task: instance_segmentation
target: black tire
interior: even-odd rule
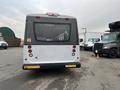
[[[99,54],[99,57],[103,57],[103,54]]]
[[[117,49],[110,49],[109,53],[108,57],[109,55],[109,58],[116,58],[117,56]]]
[[[98,54],[94,52],[95,58],[97,55]]]
[[[7,49],[7,47],[4,47],[4,49]]]

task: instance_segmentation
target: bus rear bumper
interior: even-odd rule
[[[80,68],[81,66],[80,62],[75,62],[73,63],[54,63],[50,64],[52,63],[46,64],[24,64],[23,66],[23,70],[30,70],[43,69],[51,69],[64,68]]]

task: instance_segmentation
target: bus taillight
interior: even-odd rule
[[[73,48],[76,48],[76,45],[73,45]]]
[[[74,50],[73,48],[72,52],[76,52],[75,48]]]
[[[72,54],[72,56],[75,56],[76,49],[76,45],[73,45]]]
[[[33,47],[30,45],[28,45],[28,48],[31,49]]]
[[[33,56],[32,51],[31,47],[32,49],[32,46],[30,45],[28,45],[28,49],[29,57],[32,57]]]
[[[32,53],[32,50],[29,49],[28,52],[31,53]]]

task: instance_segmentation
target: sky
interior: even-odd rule
[[[120,20],[120,0],[0,0],[0,27],[6,26],[11,28],[15,33],[17,37],[22,38],[23,38],[25,29],[25,22],[26,16],[27,14],[31,14],[53,12],[66,15],[73,16],[77,18],[79,32],[81,32],[85,31],[81,28],[87,28],[87,31],[90,32],[103,32],[109,29],[108,27],[108,23]]]

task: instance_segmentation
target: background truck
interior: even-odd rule
[[[117,22],[113,22],[109,24],[110,31],[102,36],[102,41],[98,43],[95,43],[94,46],[94,52],[95,54],[99,54],[101,56],[102,55],[106,55],[112,58],[114,58],[118,56],[120,56],[120,21],[115,21]]]
[[[88,50],[92,50],[92,49],[94,45],[94,43],[101,41],[101,36],[104,34],[100,32],[87,32],[85,36],[85,33],[81,33],[79,34],[80,42],[80,47],[83,49]]]

